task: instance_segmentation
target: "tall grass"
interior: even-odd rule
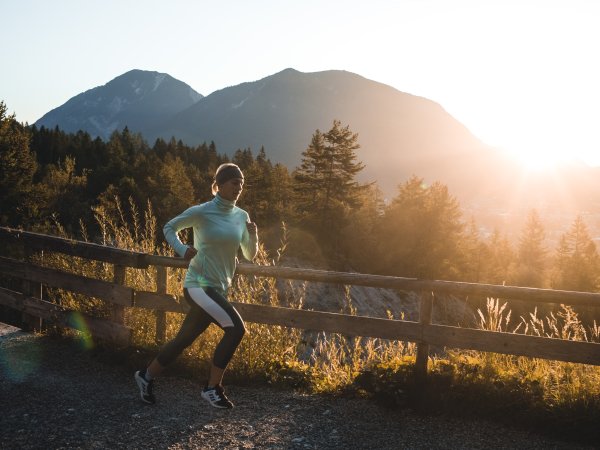
[[[481,368],[478,372],[482,382],[489,383],[499,383],[517,382],[521,388],[535,395],[535,399],[550,408],[569,408],[578,405],[597,405],[600,398],[600,367],[589,365],[489,353],[471,352],[475,357],[473,366]],[[521,316],[519,324],[510,330],[510,310],[507,311],[507,303],[500,305],[500,300],[491,298],[487,302],[487,312],[478,311],[480,317],[479,328],[492,331],[511,332],[551,338],[590,342],[600,342],[599,328],[596,322],[587,327],[582,323],[573,307],[561,304],[557,312],[552,312],[544,318],[538,317],[537,308],[526,317]]]

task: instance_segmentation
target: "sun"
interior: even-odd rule
[[[511,148],[504,148],[505,152],[511,155],[519,164],[523,169],[529,172],[544,172],[554,170],[562,166],[573,162],[573,158],[566,154],[559,148],[554,148],[548,144],[544,145],[537,145],[533,143],[528,144],[524,142],[512,144]]]
[[[502,151],[514,160],[527,172],[545,172],[555,170],[568,165],[574,165],[585,164],[593,166],[598,165],[600,155],[597,137],[592,126],[583,126],[580,120],[571,122],[563,117],[556,117],[540,109],[534,112],[530,112],[529,117],[520,117],[520,120],[506,120],[507,114],[501,114],[491,123],[496,125],[490,134],[489,144]]]
[[[511,156],[526,170],[532,172],[541,172],[554,170],[566,166],[581,165],[598,166],[600,162],[600,146],[592,127],[583,128],[579,124],[571,126],[563,121],[547,121],[536,129],[531,129],[524,133],[514,129],[504,135],[502,145],[498,147],[503,150]]]
[[[514,49],[510,60],[498,59],[494,65],[504,77],[491,82],[491,73],[485,73],[469,85],[458,79],[456,84],[460,92],[464,93],[456,104],[456,115],[481,141],[504,152],[528,171],[542,172],[572,165],[600,166],[600,134],[597,129],[600,118],[600,86],[592,80],[600,74],[595,67],[587,65],[588,58],[585,53],[574,52],[578,48],[577,41],[570,46],[554,40],[553,34],[546,30],[554,46],[535,47],[527,36],[514,36],[509,46]],[[560,59],[549,49],[569,49]]]

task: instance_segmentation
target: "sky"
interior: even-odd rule
[[[303,72],[345,70],[436,102],[485,142],[515,155],[532,170],[574,160],[600,167],[600,1],[594,0],[368,0],[251,0],[210,1],[196,0],[145,1],[121,0],[0,0],[0,62],[0,99],[20,122],[31,123],[77,94],[106,83],[133,68],[168,73],[204,95],[244,82],[258,80],[290,67]]]

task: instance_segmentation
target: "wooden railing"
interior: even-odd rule
[[[246,321],[250,322],[351,335],[413,342],[417,343],[416,372],[423,377],[426,373],[430,345],[483,351],[587,364],[600,365],[600,344],[527,335],[439,325],[431,322],[434,295],[443,293],[464,296],[492,297],[546,303],[559,303],[577,306],[600,307],[600,293],[566,291],[446,281],[431,281],[408,278],[245,264],[240,264],[237,270],[238,274],[350,285],[357,285],[419,292],[420,296],[420,317],[418,322],[387,319],[233,302]],[[175,296],[167,294],[168,268],[186,268],[188,263],[180,258],[151,255],[105,246],[0,227],[0,241],[4,250],[16,244],[21,247],[21,260],[0,255],[0,274],[10,278],[22,280],[21,291],[0,287],[0,304],[22,311],[26,315],[44,319],[63,326],[76,327],[72,318],[73,312],[41,298],[41,285],[68,290],[103,300],[113,305],[111,321],[92,317],[85,317],[88,332],[97,337],[127,345],[131,331],[123,322],[124,307],[148,308],[156,312],[156,338],[159,343],[165,340],[165,312],[187,312],[186,302],[177,302]],[[108,263],[113,266],[113,278],[111,282],[76,275],[32,264],[32,254],[44,252],[55,252]],[[139,291],[125,285],[125,268],[146,269],[151,266],[156,266],[156,291]]]

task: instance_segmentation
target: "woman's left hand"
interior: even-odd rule
[[[257,227],[256,223],[252,222],[247,222],[246,225],[247,229],[250,234],[257,234]]]

